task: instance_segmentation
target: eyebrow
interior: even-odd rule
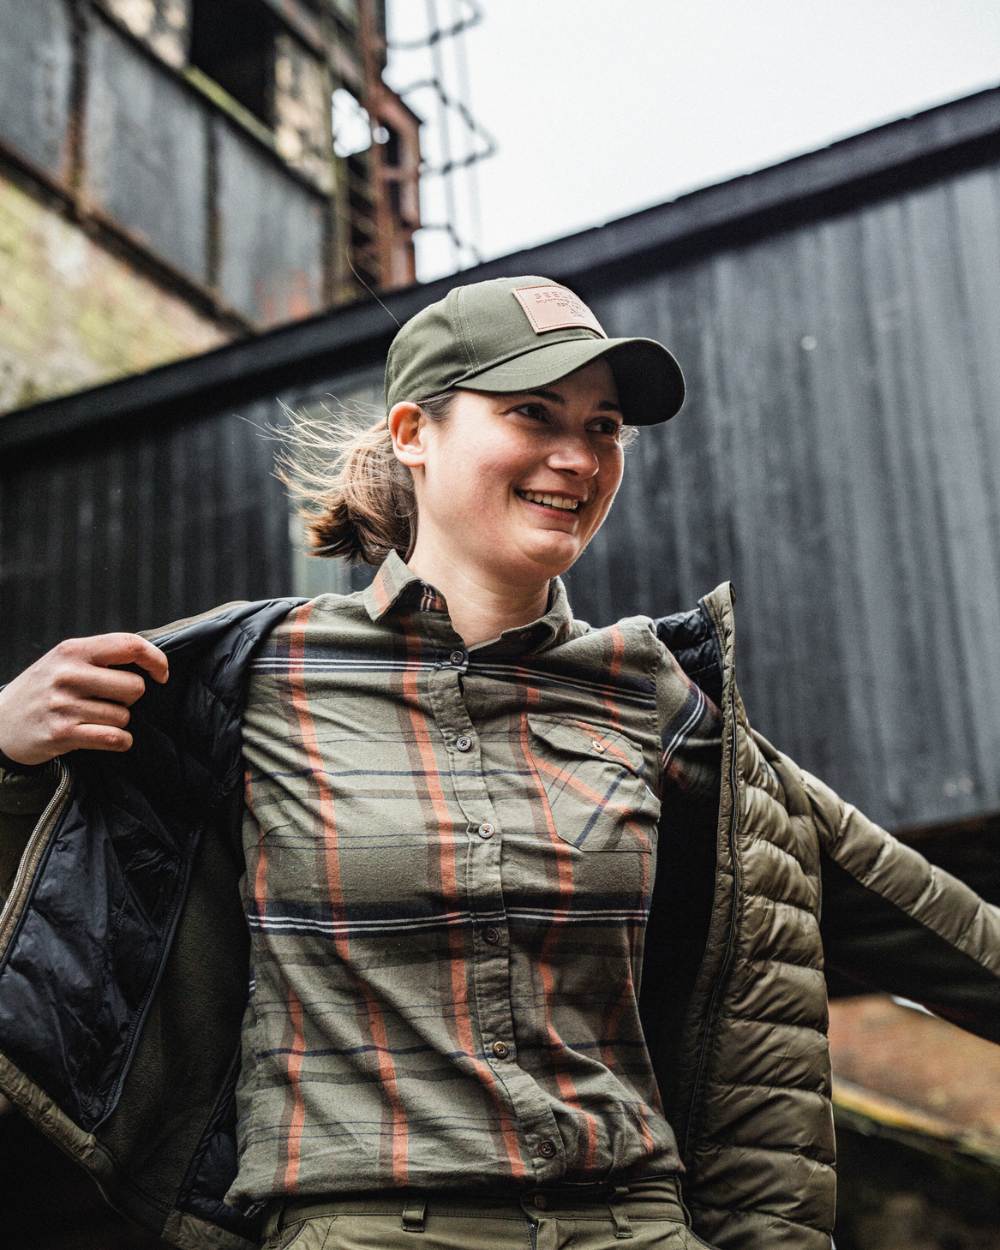
[[[566,401],[558,392],[546,388],[521,392],[523,394],[540,397],[564,406]],[[610,411],[623,415],[621,407],[612,401],[608,400],[600,400],[596,406],[599,410]]]

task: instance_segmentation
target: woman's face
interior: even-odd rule
[[[599,360],[533,392],[501,394],[459,390],[444,423],[437,426],[421,416],[422,437],[415,459],[403,460],[413,468],[419,520],[415,557],[425,551],[484,568],[505,582],[532,586],[565,571],[579,558],[606,517],[623,477],[623,451],[619,439],[623,420],[613,375],[607,362]],[[527,500],[524,492],[559,496],[546,502]]]

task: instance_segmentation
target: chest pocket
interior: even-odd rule
[[[645,782],[643,754],[639,745],[622,733],[576,719],[564,720],[539,714],[526,715],[535,750],[534,763],[546,793],[556,832],[561,839],[586,852],[652,852],[661,808],[660,801]]]

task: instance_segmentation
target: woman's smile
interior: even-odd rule
[[[553,492],[527,492],[515,489],[515,493],[520,500],[540,513],[566,520],[571,520],[576,518],[584,505],[584,501]]]

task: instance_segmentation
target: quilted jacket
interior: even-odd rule
[[[127,753],[75,752],[50,766],[51,778],[0,776],[0,874],[9,889],[0,917],[0,1091],[89,1172],[112,1204],[170,1242],[194,1250],[249,1250],[257,1244],[261,1215],[222,1203],[236,1166],[233,1095],[247,985],[248,936],[239,896],[242,781],[239,728],[249,659],[256,645],[300,599],[228,605],[149,636],[170,655],[171,681],[150,687],[133,710],[134,747]],[[696,1233],[717,1250],[829,1250],[836,1206],[825,968],[921,1002],[939,1015],[1000,1042],[1000,911],[891,837],[751,729],[736,683],[733,589],[724,582],[689,611],[654,620],[658,635],[724,712],[720,792],[712,802],[670,798],[665,805],[640,996],[643,1025],[668,1117],[677,1131],[686,1168],[684,1190]]]

